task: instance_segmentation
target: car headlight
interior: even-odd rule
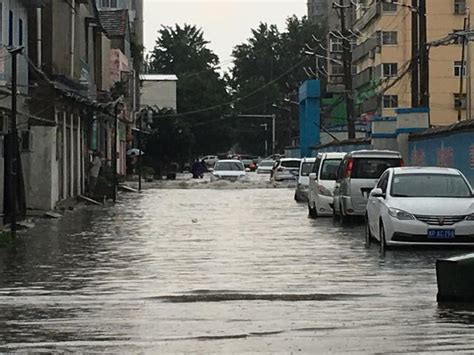
[[[465,218],[465,220],[470,221],[474,221],[474,213],[473,213],[469,215]]]
[[[318,188],[318,194],[325,196],[331,197],[332,195],[331,191],[325,187],[321,185],[319,185]]]
[[[400,220],[414,220],[415,218],[413,215],[405,211],[395,208],[389,208],[388,211],[389,215]]]

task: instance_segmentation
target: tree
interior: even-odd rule
[[[288,120],[288,110],[275,110],[273,104],[283,105],[283,99],[288,98],[295,100],[295,94],[301,82],[308,78],[305,67],[314,66],[312,59],[305,54],[306,44],[315,43],[312,36],[324,38],[325,28],[317,24],[311,23],[306,17],[300,18],[293,16],[287,19],[285,32],[280,32],[276,26],[260,23],[258,27],[252,31],[252,37],[245,42],[235,47],[232,54],[234,58],[234,66],[228,76],[228,81],[232,91],[233,100],[238,100],[234,107],[238,113],[255,114],[277,114],[277,148],[281,150],[290,143],[288,138],[294,128],[289,127]],[[261,119],[245,119],[236,124],[236,140],[247,150],[261,154],[263,150],[262,138],[269,140],[270,131],[265,132],[263,126],[269,120]],[[249,132],[248,127],[257,127]],[[319,54],[324,54],[320,46]],[[298,121],[292,119],[293,125]],[[294,110],[294,118],[296,118],[296,110]],[[294,97],[289,97],[291,93]]]
[[[230,111],[230,106],[225,104],[231,100],[226,88],[226,83],[217,70],[219,59],[207,46],[209,42],[204,39],[203,31],[195,26],[185,24],[184,26],[176,25],[174,27],[164,26],[160,29],[148,68],[150,73],[173,74],[178,75],[177,90],[177,99],[178,113],[191,134],[193,143],[189,151],[190,157],[203,154],[210,154],[222,151],[227,151],[231,145],[231,131],[226,125],[222,125],[220,118]]]

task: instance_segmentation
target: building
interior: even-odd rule
[[[412,57],[411,40],[411,1],[400,2],[408,6],[401,6],[396,4],[375,2],[368,5],[362,5],[353,10],[355,19],[353,30],[358,34],[357,45],[352,52],[353,64],[356,68],[357,73],[354,78],[353,88],[355,89],[358,116],[369,119],[375,116],[394,116],[396,108],[411,107],[411,72],[409,66]],[[459,108],[463,111],[461,117],[465,119],[465,94],[459,96],[460,86],[462,45],[460,40],[455,43],[447,46],[434,47],[430,49],[429,74],[430,123],[435,126],[452,124],[457,121]],[[468,0],[430,0],[427,9],[427,32],[428,42],[441,39],[457,30],[462,30],[467,7],[474,5],[474,1]]]
[[[178,78],[174,75],[144,74],[140,75],[141,91],[141,104],[142,108],[149,107],[155,107],[159,109],[171,109],[175,111],[177,110],[177,96],[176,85]]]

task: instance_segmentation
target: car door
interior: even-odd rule
[[[385,202],[385,198],[379,197],[369,196],[367,206],[367,211],[369,222],[368,222],[371,229],[372,234],[379,237],[379,222],[381,214],[381,211]],[[388,183],[390,175],[390,171],[386,171],[380,178],[375,187],[381,189],[384,194],[388,193],[387,192]]]
[[[340,213],[340,194],[341,182],[343,178],[345,167],[347,164],[347,158],[344,158],[340,164],[338,170],[336,174],[336,179],[334,191],[334,195],[333,204],[334,204],[333,209],[339,213]]]
[[[313,166],[312,173],[316,174],[316,179],[310,178],[309,179],[308,195],[309,201],[310,206],[315,206],[315,204],[314,203],[317,191],[317,180],[320,164],[321,166],[321,157],[318,157],[315,162]]]

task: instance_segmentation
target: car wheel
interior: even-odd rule
[[[314,207],[313,208],[309,202],[308,203],[308,213],[310,218],[312,219],[316,219],[317,217],[317,211]]]
[[[380,229],[379,233],[380,241],[380,252],[384,255],[387,249],[386,241],[385,230],[382,222],[380,222]]]
[[[367,247],[370,247],[371,243],[372,236],[371,234],[369,222],[368,217],[366,214],[365,221],[365,243]]]

